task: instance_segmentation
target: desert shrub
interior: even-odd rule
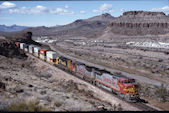
[[[164,52],[164,54],[168,55],[169,53],[169,52]]]
[[[44,111],[51,111],[49,108],[40,106],[39,104],[38,106],[39,102],[40,101],[31,101],[27,102],[23,101],[19,103],[13,103],[9,105],[11,106],[9,106],[7,111],[13,112],[17,112],[15,111],[20,112],[22,111],[23,112],[27,111],[26,112]]]
[[[58,107],[62,106],[63,102],[62,102],[58,100],[56,101],[54,102],[56,103],[54,103],[56,107]]]
[[[150,85],[146,84],[139,84],[140,90],[139,88],[139,93],[144,96],[150,97],[151,95],[150,89]]]
[[[164,84],[160,84],[162,85],[156,89],[155,94],[156,94],[159,99],[160,97],[160,101],[165,102],[166,102],[168,95],[169,97],[169,91],[168,93],[166,86],[165,88]]]
[[[138,82],[137,81],[138,89],[138,93],[141,94],[142,85]]]
[[[163,59],[159,59],[158,62],[163,62]]]
[[[123,111],[123,109],[121,105],[122,104],[118,104],[117,109],[117,111]]]
[[[123,111],[123,108],[122,108],[121,104],[116,105],[115,103],[113,106],[113,111]]]

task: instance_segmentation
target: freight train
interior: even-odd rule
[[[21,49],[25,52],[29,52],[28,53],[33,55],[63,70],[67,71],[80,78],[92,84],[105,89],[109,91],[118,95],[127,101],[132,102],[137,102],[138,98],[139,100],[138,86],[136,83],[135,79],[127,77],[123,75],[119,74],[113,74],[105,70],[104,70],[94,67],[87,65],[78,61],[75,61],[71,59],[65,57],[58,54],[57,52],[42,48],[35,45],[29,45],[25,43],[15,42],[16,46]]]

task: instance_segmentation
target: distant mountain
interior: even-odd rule
[[[120,16],[115,19],[111,22],[110,22],[105,31],[106,37],[109,36],[111,37],[111,35],[108,35],[108,33],[120,35],[136,36],[137,35],[156,35],[169,33],[169,17],[162,12],[158,12],[142,11],[127,11],[129,12],[124,12],[123,15]]]
[[[106,27],[108,23],[112,21],[116,17],[112,17],[110,14],[106,13],[107,14],[104,14],[87,19],[79,19],[69,24],[61,26],[55,27],[43,27],[45,26],[39,27],[34,27],[23,30],[24,31],[29,31],[33,33],[33,35],[39,36],[46,35],[61,37],[65,37],[65,36],[69,37],[76,36],[83,36],[89,38],[96,37],[100,36]]]
[[[105,38],[117,36],[134,36],[155,35],[163,35],[169,33],[169,16],[162,12],[139,11],[138,11],[127,11],[129,12],[124,12],[123,15],[122,15],[118,17],[114,17],[107,13],[96,16],[86,19],[79,19],[69,24],[60,26],[47,27],[43,26],[35,27],[30,27],[23,30],[20,32],[28,32],[28,31],[33,33],[33,36],[53,36],[57,38],[69,38],[76,37],[97,38]],[[12,33],[7,33],[11,35],[12,35],[13,31]]]
[[[86,20],[91,21],[111,21],[116,18],[112,16],[108,13],[106,13],[104,14],[92,17]]]
[[[0,25],[0,31],[3,32],[12,32],[21,31],[27,28],[30,28],[26,26],[25,26],[11,25],[13,26]]]

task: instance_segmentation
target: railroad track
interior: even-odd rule
[[[57,52],[58,54],[63,55],[63,56],[71,59],[75,61],[79,61],[88,65],[96,67],[100,69],[106,70],[112,73],[117,72],[119,72],[128,77],[134,78],[135,79],[143,83],[146,83],[151,85],[158,86],[160,87],[162,83],[166,85],[166,86],[169,91],[169,85],[166,83],[161,82],[153,79],[150,79],[150,78],[138,75],[125,72],[115,69],[113,69],[108,67],[102,66],[104,65],[100,65],[93,63],[92,63],[83,59],[75,58],[77,57],[70,56],[64,53],[63,53],[55,48],[53,46],[49,45],[52,50]]]
[[[113,93],[106,90],[97,86],[90,83],[91,82],[86,81],[83,79],[79,77],[74,74],[64,70],[60,68],[46,62],[45,62],[42,60],[32,55],[28,54],[27,55],[38,60],[42,61],[47,64],[48,64],[53,67],[56,68],[60,69],[65,72],[79,79],[84,81],[85,82],[89,83],[94,86],[100,89],[106,93],[108,93],[115,97],[126,102],[127,103],[135,107],[141,109],[139,110],[148,111],[159,111],[157,109],[153,108],[150,106],[149,106],[142,102],[136,103],[134,103],[128,102],[124,100],[120,97],[119,96],[114,94],[114,96]]]
[[[133,57],[137,57],[135,58],[142,56],[140,57],[147,58],[153,58],[157,60],[159,60],[159,58],[158,57],[150,56],[152,57],[148,56],[147,56],[139,54],[131,54],[118,51],[114,51],[106,50],[107,51],[103,50],[105,51],[101,50],[97,50],[96,49],[92,50],[92,51],[105,53],[118,54],[124,55],[128,55]],[[74,50],[81,51],[81,49],[74,48],[70,48]],[[169,59],[167,58],[163,60],[166,60],[163,62],[169,61]],[[84,51],[89,52],[91,51],[86,50],[82,50]]]

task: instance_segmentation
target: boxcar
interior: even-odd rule
[[[20,49],[22,49],[23,51],[25,43],[20,43]]]
[[[28,49],[29,47],[28,51],[29,49],[29,53],[33,54],[34,53],[34,49],[35,45],[29,45]]]
[[[40,49],[40,59],[45,60],[46,60],[46,52],[49,50],[47,49]]]
[[[29,46],[30,45],[26,44],[24,46],[24,51],[27,52],[28,52],[28,48]]]
[[[34,51],[33,55],[37,57],[39,57],[39,55],[40,47],[36,47],[38,46],[34,47]]]
[[[52,64],[54,64],[56,61],[56,59],[58,55],[56,52],[52,51],[47,51],[46,54],[46,61]]]

